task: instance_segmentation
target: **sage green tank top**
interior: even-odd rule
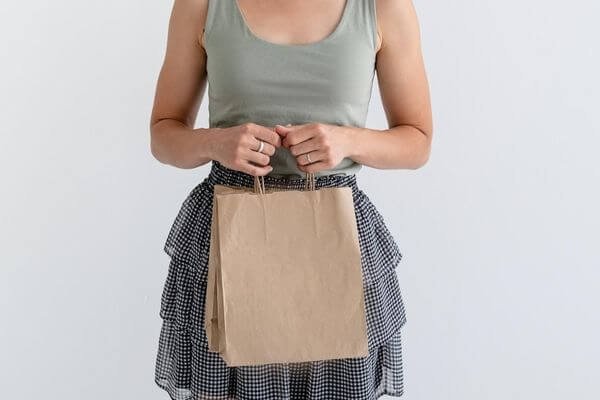
[[[336,125],[364,127],[373,85],[377,37],[376,28],[375,0],[346,0],[342,16],[333,32],[320,41],[303,44],[279,44],[262,39],[251,31],[236,0],[209,0],[202,45],[206,49],[209,108],[209,127],[228,127],[250,122],[269,127],[280,125],[320,122]],[[274,168],[268,175],[290,175],[304,177],[305,173],[297,168],[296,158],[285,147],[278,147],[269,164]],[[361,164],[347,157],[331,169],[316,172],[315,176],[338,174],[355,174],[361,169]]]

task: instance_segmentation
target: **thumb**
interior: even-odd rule
[[[276,126],[275,124],[275,131],[279,134],[285,137],[289,131],[290,132],[292,130],[291,126],[293,125],[289,124],[288,124],[285,126],[277,124]]]

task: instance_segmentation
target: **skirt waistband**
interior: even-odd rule
[[[212,160],[211,170],[205,179],[205,183],[212,184],[220,184],[238,186],[253,187],[254,183],[254,176],[241,171],[231,169],[225,166],[216,160]],[[315,189],[323,187],[334,187],[347,186],[351,187],[354,194],[358,193],[357,179],[356,174],[332,174],[332,175],[315,176]],[[271,188],[293,189],[304,190],[307,178],[293,175],[287,176],[278,176],[264,175],[264,184],[267,189]]]

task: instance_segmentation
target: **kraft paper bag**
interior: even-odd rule
[[[219,318],[218,314],[220,308],[222,311],[222,304],[218,304],[219,293],[217,291],[217,270],[220,266],[220,254],[218,248],[218,232],[217,234],[218,225],[216,222],[217,217],[216,208],[216,201],[213,201],[212,210],[212,216],[209,255],[207,286],[205,304],[205,312],[204,325],[210,350],[214,352],[218,352],[223,349],[223,343],[219,344]],[[214,194],[237,193],[247,192],[251,190],[250,188],[241,187],[235,188],[222,185],[214,184]],[[219,277],[219,286],[220,284],[220,275]],[[222,322],[223,316],[220,317]]]
[[[365,304],[360,251],[351,187],[328,187],[315,190],[267,190],[257,193],[250,188],[234,188],[215,184],[205,316],[205,326],[210,350],[219,353],[228,366],[257,365],[276,363],[300,362],[368,356]]]

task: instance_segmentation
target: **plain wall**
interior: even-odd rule
[[[598,50],[600,4],[594,1],[415,1],[422,29],[423,50],[431,89],[435,129],[431,159],[419,170],[380,170],[364,167],[357,180],[383,215],[404,255],[398,270],[409,320],[404,329],[405,399],[414,400],[597,399],[600,395],[597,385],[600,329],[599,306],[600,149]],[[5,399],[167,399],[152,380],[160,327],[159,304],[169,259],[161,248],[178,209],[190,190],[208,174],[208,165],[189,171],[160,164],[150,154],[148,125],[154,90],[165,48],[171,1],[29,1],[0,2],[0,177],[2,185],[0,203],[0,389]],[[367,127],[380,129],[388,128],[375,84]],[[197,126],[208,126],[207,102],[202,105]]]

